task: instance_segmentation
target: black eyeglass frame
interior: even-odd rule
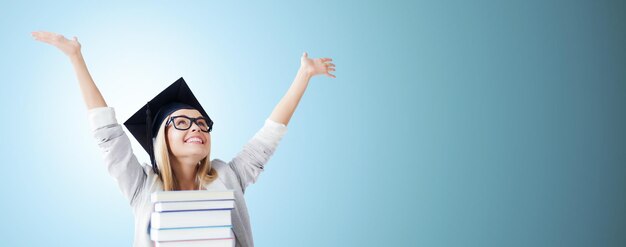
[[[176,130],[186,130],[190,129],[193,124],[196,124],[202,132],[208,133],[212,131],[213,123],[213,122],[210,118],[206,118],[202,116],[196,118],[192,118],[184,115],[179,115],[177,116],[171,116],[166,124],[166,128],[168,126],[178,118],[184,118],[190,120],[190,123],[188,127],[183,129],[184,128],[179,128],[175,125],[177,124],[172,124]],[[202,129],[198,123],[197,120],[205,120],[207,123],[207,131],[202,130]]]

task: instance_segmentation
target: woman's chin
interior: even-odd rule
[[[208,146],[203,144],[189,143],[185,143],[184,147],[183,145],[182,147],[182,151],[194,152],[198,152],[196,151],[199,150],[203,151],[208,149],[209,148]]]
[[[209,155],[210,154],[210,150],[204,145],[199,145],[195,144],[197,145],[185,145],[185,146],[181,148],[177,148],[174,156],[181,158],[197,159],[199,160],[203,159]]]
[[[187,150],[186,152],[182,153],[175,154],[173,155],[179,159],[193,160],[197,160],[199,161],[207,157],[208,157],[209,153],[203,150]]]

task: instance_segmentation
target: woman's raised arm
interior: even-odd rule
[[[147,175],[145,171],[150,171],[150,169],[144,169],[137,159],[132,150],[130,140],[116,120],[114,109],[107,106],[101,94],[92,79],[89,73],[81,53],[81,46],[76,37],[71,40],[67,39],[61,35],[49,32],[33,32],[32,35],[36,40],[53,45],[66,54],[72,63],[77,76],[82,94],[88,109],[88,113],[94,136],[103,154],[104,162],[110,175],[114,178],[123,194],[133,206],[139,199],[144,198],[141,192],[146,181]]]
[[[329,72],[335,71],[335,65],[331,63],[332,59],[330,58],[318,58],[314,59],[308,58],[308,54],[304,52],[301,58],[301,65],[293,82],[287,92],[275,107],[269,118],[270,120],[287,125],[290,120],[312,77],[317,75],[324,74],[332,78],[337,78]]]
[[[74,68],[79,84],[82,95],[88,109],[91,109],[99,107],[106,107],[107,105],[103,97],[94,82],[87,68],[81,52],[81,45],[76,37],[70,40],[59,34],[43,31],[31,32],[34,39],[54,46],[63,52],[70,60]]]

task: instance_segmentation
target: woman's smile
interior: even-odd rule
[[[205,143],[203,139],[199,136],[193,136],[188,138],[183,142],[187,143],[194,144],[199,144],[203,145]]]

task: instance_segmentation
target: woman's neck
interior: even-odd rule
[[[196,180],[198,166],[197,162],[188,162],[176,160],[172,160],[172,164],[171,165],[174,173],[177,180],[179,190],[198,190],[198,184]]]

